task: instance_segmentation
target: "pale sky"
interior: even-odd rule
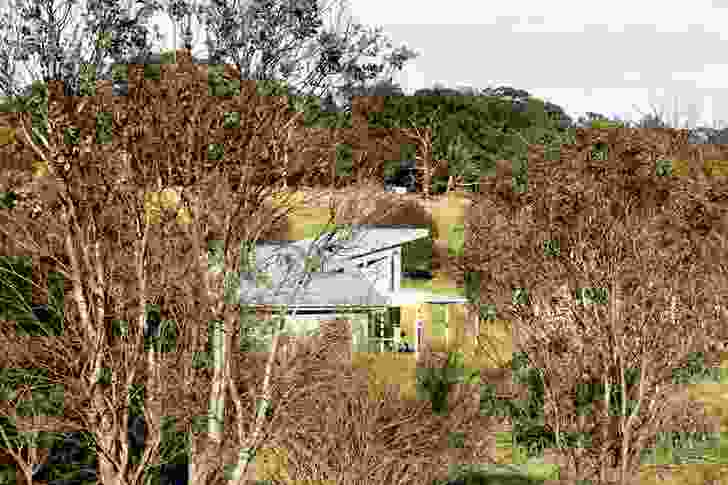
[[[516,0],[497,2],[455,0],[439,2],[352,0],[352,10],[362,23],[381,25],[397,47],[402,43],[423,54],[408,65],[399,80],[406,93],[440,82],[449,87],[470,86],[477,88],[506,85],[525,90],[536,96],[562,106],[569,115],[591,111],[638,121],[641,112],[654,113],[653,106],[672,124],[677,109],[679,127],[702,125],[723,127],[728,125],[727,55],[728,43],[722,38],[728,18],[728,2],[697,0],[686,3],[648,0],[597,2],[553,0],[547,2]]]
[[[724,60],[728,55],[728,43],[724,44],[722,32],[728,23],[728,0],[725,7],[718,6],[719,0],[696,0],[686,3],[649,0],[633,1],[588,2],[567,0],[488,2],[469,0],[451,0],[445,3],[408,0],[349,0],[349,11],[355,20],[371,27],[381,26],[396,48],[403,44],[421,54],[394,78],[407,94],[439,82],[448,87],[471,86],[477,89],[506,85],[525,90],[533,95],[561,106],[574,119],[587,110],[636,121],[645,113],[654,113],[653,106],[672,126],[728,126],[727,70]],[[149,25],[157,23],[166,39],[159,47],[173,48],[172,23],[164,14],[152,18]],[[205,58],[203,33],[193,19],[193,54]],[[324,17],[326,25],[334,24],[334,16],[341,8],[335,3],[334,10]],[[333,0],[322,0],[325,5],[331,5]]]

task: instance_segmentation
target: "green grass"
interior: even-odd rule
[[[401,288],[417,289],[429,292],[437,295],[448,296],[454,296],[465,297],[464,289],[460,288],[446,287],[435,284],[434,286],[432,280],[425,280],[405,278],[401,278]]]
[[[464,234],[464,224],[455,224],[450,226],[448,232],[448,255],[453,257],[457,257],[462,256],[462,251],[463,251],[465,235]]]

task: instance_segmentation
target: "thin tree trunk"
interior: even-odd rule
[[[447,189],[446,190],[446,194],[448,194],[455,190],[455,177],[451,174],[448,179]]]

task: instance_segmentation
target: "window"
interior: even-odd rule
[[[390,307],[387,309],[388,317],[389,321],[392,326],[396,327],[400,327],[401,317],[401,311],[400,307]]]
[[[394,327],[393,323],[389,317],[389,312],[385,311],[377,311],[369,313],[368,324],[368,334],[367,332],[368,341],[367,348],[369,352],[391,352],[395,351],[394,332]]]

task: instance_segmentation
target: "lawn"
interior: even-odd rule
[[[413,279],[403,277],[401,281],[401,287],[404,288],[418,289],[430,292],[434,294],[446,296],[454,296],[463,297],[465,296],[464,289],[456,287],[451,281],[444,277],[438,272],[434,272],[432,280]]]

